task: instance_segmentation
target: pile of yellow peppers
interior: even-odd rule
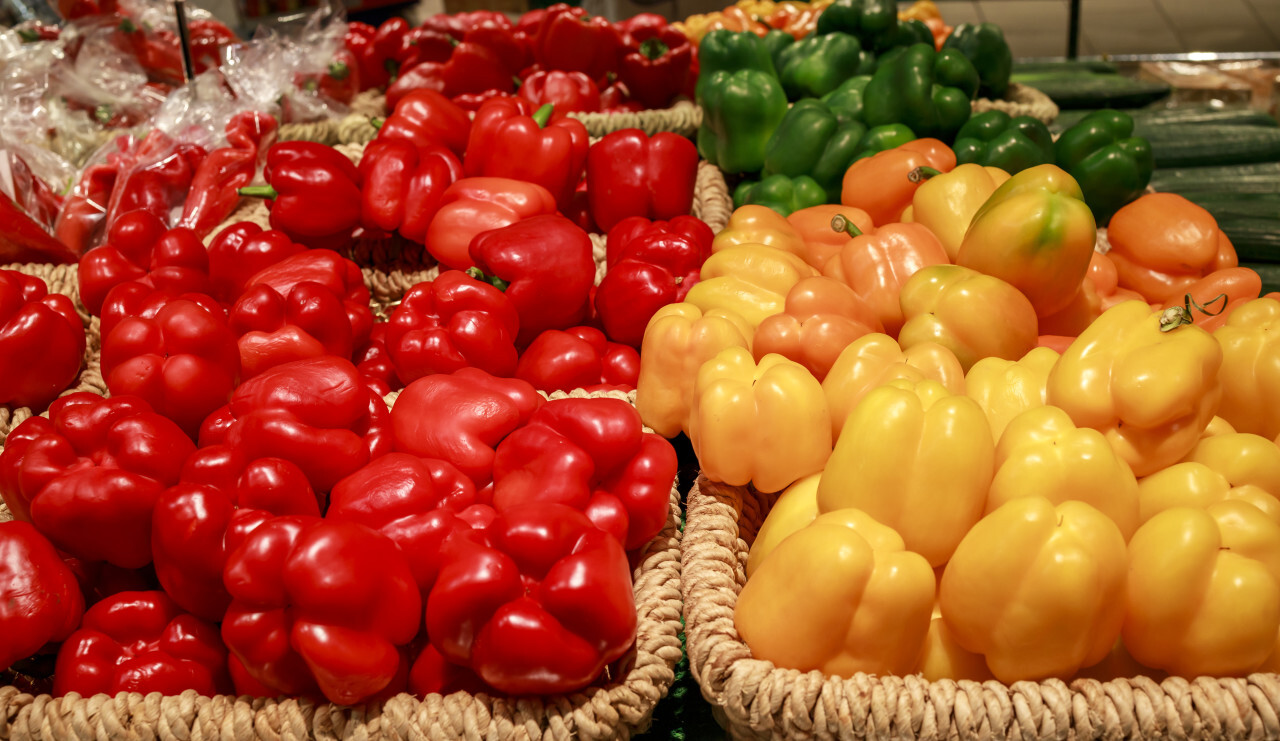
[[[1109,255],[1095,251],[1096,227],[1075,180],[1052,164],[1008,174],[934,154],[935,175],[920,184],[849,182],[854,177],[895,178],[906,156],[881,153],[888,169],[850,168],[843,203],[798,211],[787,218],[753,205],[736,210],[685,301],[659,310],[645,333],[636,405],[646,423],[665,436],[687,433],[708,479],[780,494],[752,546],[734,623],[754,655],[783,667],[846,676],[856,672],[1009,682],[1072,677],[1239,675],[1280,666],[1280,296],[1259,297],[1261,281],[1236,265],[1234,249],[1198,207],[1167,194],[1143,196],[1111,221]],[[1198,258],[1162,262],[1173,251]]]
[[[796,0],[739,0],[735,3],[717,12],[693,15],[671,25],[684,33],[696,46],[709,31],[720,29],[735,31],[749,31],[761,36],[774,29],[783,31],[799,39],[811,33],[816,27],[818,15],[834,0],[814,0],[807,2]]]

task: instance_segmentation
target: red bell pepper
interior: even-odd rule
[[[699,280],[702,265],[711,254],[713,232],[703,221],[691,216],[678,216],[668,222],[658,221],[652,222],[642,217],[632,217],[621,220],[609,231],[606,250],[607,273],[595,292],[594,305],[605,332],[611,340],[639,348],[649,320],[663,306],[681,301]]]
[[[398,376],[386,345],[388,325],[386,321],[374,323],[369,341],[363,349],[357,353],[355,360],[358,372],[366,385],[378,395],[384,397],[393,391],[403,388],[404,384]]]
[[[113,395],[133,394],[147,401],[155,411],[171,419],[194,439],[207,415],[226,404],[239,378],[240,360],[235,338],[220,309],[215,313],[192,301],[175,300],[167,303],[153,318],[133,317],[124,319],[103,339],[101,365],[108,388]]]
[[[351,325],[341,300],[323,285],[310,281],[304,281],[297,284],[286,296],[265,285],[253,286],[242,295],[230,312],[231,329],[237,340],[237,358],[243,369],[243,378],[248,379],[280,364],[326,355],[347,359],[352,357],[354,346]]]
[[[208,416],[200,432],[200,447],[223,444],[239,450],[246,460],[269,457],[283,458],[297,464],[317,492],[328,492],[337,481],[391,450],[390,420],[385,402],[363,384],[352,362],[329,355],[278,365],[241,384],[233,393],[230,404]]]
[[[550,7],[538,30],[533,46],[535,60],[546,69],[584,72],[594,80],[604,79],[609,73],[617,71],[622,50],[622,39],[617,29],[602,16],[588,17],[580,10],[562,3]]]
[[[413,663],[408,680],[408,691],[421,699],[430,694],[448,695],[457,692],[466,692],[473,695],[482,693],[495,694],[476,674],[467,667],[447,661],[433,645],[427,643]]]
[[[473,112],[478,111],[483,104],[491,99],[512,97],[508,94],[495,90],[491,90],[483,93],[470,93],[452,97],[451,100],[454,104],[467,111]]]
[[[643,41],[660,35],[662,31],[669,27],[669,23],[665,17],[659,14],[646,12],[637,14],[631,17],[615,23],[624,44],[628,49],[636,49]]]
[[[0,270],[0,403],[41,409],[74,382],[80,370],[86,344],[85,329],[70,298],[60,294],[48,294],[46,283],[40,278],[9,270]]]
[[[75,262],[80,252],[76,244],[69,245],[53,237],[29,215],[17,206],[7,195],[0,193],[0,264],[20,262],[33,262],[63,264]]]
[[[421,27],[440,33],[448,35],[460,41],[471,29],[486,27],[512,29],[516,26],[503,12],[491,10],[479,10],[467,12],[453,13],[441,13],[430,16],[422,22]]]
[[[388,320],[386,346],[398,377],[407,383],[427,375],[452,372],[464,367],[475,367],[497,376],[511,377],[515,372],[518,357],[515,342],[519,329],[519,318],[512,302],[504,293],[488,283],[477,281],[463,271],[443,271],[434,281],[416,284],[403,298]]]
[[[644,110],[645,106],[639,102],[631,99],[631,95],[626,85],[620,81],[615,81],[601,91],[601,111],[607,113],[630,112],[638,112]]]
[[[179,226],[189,228],[202,238],[233,213],[240,200],[239,189],[249,185],[257,173],[261,157],[274,143],[277,129],[276,120],[271,116],[253,111],[239,113],[232,117],[225,128],[229,146],[214,150],[199,166],[194,175]]]
[[[601,110],[601,91],[593,80],[584,73],[554,70],[534,72],[524,79],[518,92],[519,97],[529,102],[534,110],[549,103],[554,106],[553,120],[558,117],[563,117],[570,112],[597,112]]]
[[[444,62],[436,62],[424,61],[404,69],[392,84],[388,86],[385,96],[387,108],[393,111],[410,94],[421,91],[427,91],[443,94],[445,89],[445,84],[441,73],[444,66]],[[378,125],[376,119],[373,124]]]
[[[422,619],[422,600],[405,557],[390,539],[364,526],[352,523],[297,516],[271,518],[255,529],[229,554],[223,578],[233,601],[222,624],[222,636],[233,655],[253,681],[278,694],[308,694],[317,689],[331,702],[348,705],[366,701],[385,689],[408,665],[400,650],[415,637]]]
[[[252,222],[239,222],[222,230],[209,245],[208,254],[211,295],[225,305],[231,305],[239,298],[250,278],[262,270],[284,259],[306,251],[305,247],[290,240],[286,234],[277,230],[266,230]]]
[[[377,139],[406,139],[421,148],[436,144],[443,144],[461,158],[466,150],[472,124],[467,112],[450,101],[448,97],[435,90],[415,90],[406,94],[392,105],[392,112],[379,128]]]
[[[423,26],[408,30],[406,37],[407,50],[400,62],[400,74],[397,78],[398,83],[409,70],[420,64],[426,62],[443,64],[448,61],[458,41],[448,34]]]
[[[108,337],[120,323],[130,318],[154,319],[171,301],[182,300],[197,304],[213,315],[225,320],[226,311],[217,301],[207,294],[191,292],[178,293],[173,290],[165,288],[158,289],[150,287],[139,281],[129,281],[112,289],[104,302],[100,325],[101,336]]]
[[[522,353],[515,375],[543,391],[583,389],[587,391],[612,390],[635,390],[639,369],[639,353],[632,347],[607,340],[604,333],[592,327],[575,327],[568,330],[548,330],[539,335]]]
[[[327,290],[341,301],[350,329],[350,350],[343,352],[343,356],[350,360],[352,349],[366,345],[371,331],[373,318],[369,303],[370,295],[359,266],[349,259],[325,250],[302,252],[282,259],[263,269],[249,279],[245,286],[245,292],[253,291],[259,286],[265,286],[283,297],[289,297],[301,283],[314,283]],[[341,327],[329,327],[326,332],[342,332]]]
[[[358,63],[353,53],[344,47],[337,51],[333,59],[321,73],[295,74],[295,85],[300,89],[315,93],[333,102],[348,105],[352,102],[356,94],[362,90]]]
[[[349,244],[360,219],[359,174],[355,165],[345,156],[327,145],[304,141],[292,141],[274,144],[268,152],[263,175],[269,185],[240,188],[240,195],[270,199],[270,226],[288,235],[292,240],[311,247],[343,248]]]
[[[122,37],[135,58],[151,80],[173,85],[181,85],[186,81],[181,49],[174,34],[166,29],[155,29],[145,24],[136,23],[126,16],[117,27],[117,31]]]
[[[571,398],[551,401],[540,408],[524,426],[511,433],[498,445],[495,456],[493,505],[499,514],[533,503],[560,503],[584,512],[596,526],[614,536],[628,551],[644,546],[660,531],[667,519],[670,492],[678,466],[674,448],[656,433],[645,433],[638,413],[630,403],[614,398]]]
[[[146,211],[135,211],[123,216],[112,225],[105,244],[88,252],[81,258],[77,275],[81,300],[92,315],[101,316],[107,296],[113,288],[127,282],[137,282],[149,288],[165,289],[175,293],[194,292],[207,293],[210,289],[208,252],[197,235],[189,229],[179,228],[168,230],[159,218]]]
[[[396,449],[422,457],[445,460],[457,467],[481,489],[492,480],[494,449],[503,438],[522,425],[544,404],[544,399],[529,383],[515,379],[498,378],[476,368],[464,368],[449,374],[440,374],[423,377],[407,385],[392,408],[391,419]]]
[[[448,61],[442,65],[439,72],[444,94],[450,97],[471,93],[480,93],[492,90],[508,93],[515,92],[515,75],[521,67],[523,51],[510,33],[500,29],[477,29],[468,32],[462,43],[456,47]]]
[[[360,163],[362,206],[362,224],[367,229],[398,233],[406,239],[421,244],[425,242],[427,231],[448,187],[463,177],[462,164],[450,149],[440,144],[420,147],[409,141],[396,139],[379,139],[367,145]]]
[[[668,132],[662,132],[650,137],[638,129],[626,129],[610,133],[590,147],[586,169],[587,189],[593,220],[607,232],[626,217],[635,216],[664,220],[689,214],[692,206],[698,165],[698,152],[690,139]]]
[[[209,18],[197,18],[188,21],[189,44],[196,73],[199,74],[209,69],[220,66],[222,57],[221,50],[223,46],[238,43],[239,39],[231,29],[218,20]],[[180,40],[175,38],[175,42],[180,45]]]
[[[0,666],[6,669],[18,661],[36,654],[47,644],[62,641],[79,626],[84,610],[84,599],[74,574],[61,559],[51,543],[29,523],[17,521],[0,522],[0,633],[5,637],[0,646]]]
[[[506,70],[513,78],[533,64],[532,50],[527,39],[517,33],[512,25],[483,24],[468,31],[463,39],[463,44],[475,44],[491,50],[500,60]],[[508,89],[504,86],[496,89]]]
[[[586,128],[579,120],[567,118],[548,123],[553,108],[544,106],[531,116],[527,102],[517,99],[494,99],[484,104],[476,114],[464,159],[464,168],[469,177],[484,176],[510,178],[540,184],[552,193],[561,206],[569,203],[584,173],[589,143]]]
[[[128,147],[118,153],[118,174],[107,206],[105,226],[109,231],[119,217],[136,210],[144,210],[168,222],[171,213],[184,203],[191,189],[196,172],[208,154],[204,148],[194,144],[177,141],[155,127],[136,147]]]
[[[153,412],[147,403],[132,395],[107,398],[81,391],[61,398],[50,405],[48,417],[31,417],[11,431],[0,454],[0,491],[15,518],[33,522],[60,550],[87,560],[102,560],[127,568],[138,568],[151,562],[149,543],[153,505],[164,488],[177,482],[182,463],[196,450],[194,444],[174,422]]]
[[[453,183],[444,193],[440,207],[428,228],[426,243],[426,250],[446,268],[467,269],[476,265],[468,249],[475,237],[481,233],[509,226],[523,219],[543,214],[553,214],[557,211],[555,198],[547,189],[538,184],[509,178],[489,177],[467,177]]]
[[[595,272],[591,241],[587,233],[563,216],[553,214],[527,218],[514,224],[480,234],[471,242],[469,253],[477,269],[490,280],[496,279],[512,302],[519,316],[520,331],[516,344],[524,346],[547,329],[563,329],[577,325],[587,316]]]
[[[362,89],[384,87],[399,72],[399,60],[407,51],[409,24],[405,19],[396,17],[387,20],[376,28],[367,24],[356,22],[350,22],[344,39],[345,46],[356,58]]]
[[[449,558],[427,600],[426,625],[433,646],[448,660],[468,666],[494,689],[511,695],[562,694],[580,690],[598,677],[606,665],[628,652],[634,640],[637,618],[627,557],[619,543],[571,507],[549,502],[533,502],[500,514],[491,528],[492,547],[462,537],[449,540]]]
[[[681,94],[687,84],[694,57],[694,48],[685,35],[677,29],[667,27],[644,38],[635,49],[627,52],[621,62],[620,78],[626,85],[632,96],[647,108],[654,109],[667,107],[675,97]]]
[[[239,451],[222,445],[198,450],[184,465],[181,482],[165,491],[155,503],[151,536],[155,573],[161,585],[179,606],[202,618],[220,622],[232,599],[222,583],[228,542],[236,542],[271,516],[290,515],[320,516],[320,504],[304,473],[294,463],[278,458],[264,458],[247,462]]]
[[[34,174],[25,160],[16,152],[10,151],[0,154],[7,161],[9,169],[9,183],[12,187],[12,192],[0,188],[10,195],[19,210],[23,212],[45,232],[42,239],[47,239],[56,222],[58,213],[62,207],[64,198],[42,179]],[[66,252],[65,247],[55,247],[54,256]],[[21,231],[5,229],[2,233]]]
[[[124,692],[178,695],[189,689],[209,697],[227,693],[231,688],[227,667],[227,652],[216,625],[185,612],[162,591],[121,592],[98,603],[85,611],[83,625],[61,646],[55,671],[53,695],[60,696],[73,692],[85,697]]]
[[[109,159],[106,162],[90,165],[83,173],[69,195],[65,198],[54,232],[55,239],[74,255],[79,256],[87,250],[105,220],[107,209],[119,172],[117,164]],[[37,239],[28,230],[6,227],[5,233],[23,236],[28,242]],[[14,216],[8,215],[0,225],[14,222]],[[39,250],[39,241],[34,241],[34,248]],[[24,242],[20,240],[19,245],[29,249]]]

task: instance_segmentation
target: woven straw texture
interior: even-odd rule
[[[331,145],[342,143],[365,142],[371,140],[376,133],[371,121],[372,118],[385,115],[385,97],[375,91],[366,91],[357,95],[350,105],[348,114],[341,118],[329,119],[314,122],[290,123],[280,126],[278,141],[311,141]]]
[[[682,557],[687,645],[691,670],[735,739],[1043,739],[1280,739],[1280,675],[1258,673],[1247,678],[1167,679],[1159,683],[1143,677],[1102,682],[1091,680],[1020,682],[1007,686],[998,682],[942,681],[931,683],[918,676],[899,677],[859,674],[849,679],[776,668],[772,663],[753,659],[749,648],[740,640],[732,620],[737,597],[744,583],[748,549],[776,496],[714,483],[701,476],[689,494]]]
[[[1023,116],[1030,116],[1048,124],[1056,118],[1060,109],[1047,95],[1035,88],[1017,83],[1010,83],[1003,99],[997,100],[979,98],[972,103],[972,113],[976,114],[994,110],[1001,110],[1014,117]]]

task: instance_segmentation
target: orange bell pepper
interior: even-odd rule
[[[1104,312],[1117,304],[1132,300],[1146,300],[1143,296],[1135,291],[1119,286],[1119,274],[1114,261],[1105,253],[1095,251],[1091,257],[1088,270],[1085,279],[1093,284],[1094,289],[1101,300],[1101,308]]]
[[[1260,276],[1250,268],[1235,267],[1214,271],[1186,287],[1183,294],[1171,298],[1162,305],[1161,310],[1185,306],[1187,293],[1191,296],[1191,301],[1210,310],[1193,312],[1193,320],[1195,324],[1208,331],[1212,332],[1225,325],[1230,311],[1236,307],[1259,297],[1262,285]]]
[[[812,266],[820,270],[850,241],[851,237],[847,232],[832,229],[831,224],[834,217],[839,215],[852,222],[858,231],[865,233],[874,230],[874,224],[869,216],[860,209],[834,204],[825,204],[795,211],[786,219],[799,234],[805,243],[805,251],[802,257]]]
[[[1121,285],[1141,293],[1148,302],[1157,303],[1181,297],[1194,282],[1214,271],[1238,266],[1238,260],[1234,247],[1208,211],[1179,195],[1171,193],[1146,194],[1122,208],[1113,216],[1107,231],[1111,247],[1108,255],[1116,265]]]
[[[883,326],[869,305],[845,284],[825,276],[814,276],[800,280],[787,294],[783,313],[767,317],[757,327],[752,344],[753,354],[757,361],[770,353],[782,355],[804,366],[820,381],[824,379],[842,351],[855,340],[870,333],[883,331]]]
[[[903,212],[911,205],[915,193],[925,179],[918,174],[912,179],[912,173],[922,167],[921,173],[948,172],[956,167],[955,153],[938,139],[918,139],[854,162],[846,172],[842,184],[841,204],[863,209],[878,226],[900,221]]]
[[[764,206],[748,205],[735,210],[724,228],[715,237],[712,244],[713,253],[746,244],[763,244],[804,258],[807,250],[806,241],[788,220],[772,209]]]
[[[918,271],[927,266],[949,264],[945,250],[932,232],[918,224],[890,224],[863,234],[846,219],[835,217],[832,222],[832,228],[846,230],[854,236],[823,268],[823,274],[846,283],[871,306],[888,334],[897,335],[905,320],[899,298],[903,285]]]
[[[747,320],[753,331],[765,317],[783,312],[786,295],[799,280],[817,274],[814,270],[794,254],[759,244],[743,244],[714,253],[702,265],[699,282],[690,289],[685,298],[685,303],[693,304],[705,311],[715,308],[731,309]]]

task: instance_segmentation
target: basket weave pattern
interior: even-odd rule
[[[746,581],[745,567],[751,542],[777,496],[712,482],[701,476],[689,495],[682,556],[687,645],[691,668],[707,700],[717,707],[735,739],[839,739],[872,738],[949,739],[1035,739],[1040,740],[1157,738],[1186,739],[1280,739],[1280,675],[1257,673],[1246,678],[1169,678],[1159,683],[1144,677],[1103,682],[1088,680],[1003,683],[942,680],[931,684],[918,675],[905,677],[858,674],[850,679],[777,668],[770,662],[755,659],[734,628],[733,615],[737,597]]]
[[[972,102],[972,114],[977,114],[993,110],[1001,110],[1013,117],[1030,116],[1048,124],[1058,117],[1059,109],[1049,96],[1035,88],[1017,83],[1010,83],[1004,99],[996,100],[980,98]]]

